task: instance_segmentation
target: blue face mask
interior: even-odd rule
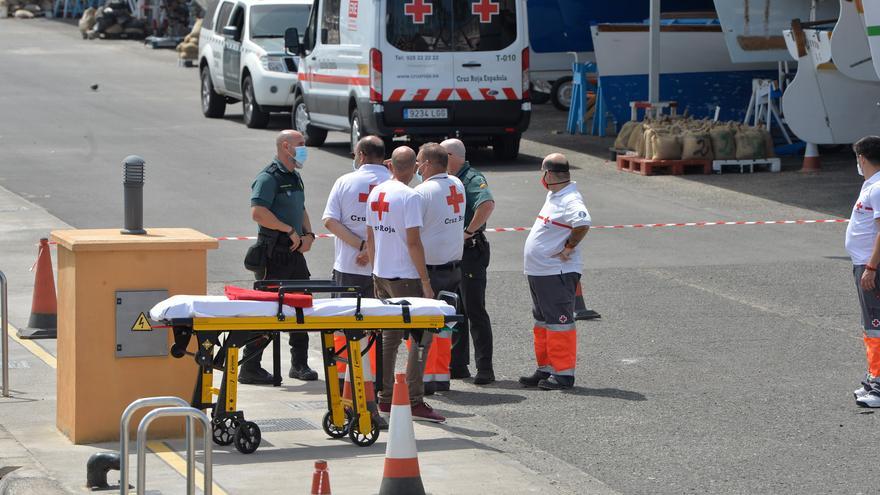
[[[306,146],[298,146],[294,148],[295,152],[293,157],[296,162],[296,168],[302,168],[308,157],[308,150]]]

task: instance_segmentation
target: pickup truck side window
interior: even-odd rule
[[[222,35],[222,28],[227,25],[228,20],[233,7],[233,4],[230,2],[223,2],[220,7],[216,22],[216,30]]]
[[[239,42],[242,40],[244,25],[244,18],[245,10],[242,5],[238,5],[233,12],[230,18],[228,25],[238,28],[238,34],[234,40]]]
[[[321,27],[322,31],[326,31],[326,39],[323,39],[324,34],[321,34],[323,44],[336,45],[340,44],[340,33],[339,24],[340,20],[341,0],[327,0],[323,2],[322,19]]]

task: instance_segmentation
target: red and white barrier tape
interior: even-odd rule
[[[727,221],[705,222],[665,223],[610,225],[593,226],[590,230],[603,229],[635,229],[681,227],[735,226],[742,225],[791,225],[842,223],[846,223],[850,220],[844,219],[820,219],[818,220],[789,220],[767,221]],[[491,233],[522,232],[531,230],[529,227],[507,227],[505,228],[488,228],[484,231]],[[215,238],[220,241],[235,241],[256,240],[256,236],[229,236]],[[319,238],[331,238],[336,237],[332,234],[315,234]]]

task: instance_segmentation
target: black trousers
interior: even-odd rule
[[[287,242],[282,239],[276,245],[268,261],[265,273],[256,273],[256,280],[308,280],[310,275],[304,255],[299,252],[290,252],[291,241],[286,236]],[[309,338],[307,332],[289,332],[289,338],[292,366],[296,367],[306,365],[308,358],[308,346]],[[269,341],[259,342],[245,346],[245,355],[249,356],[253,353],[257,353],[258,357],[249,360],[242,365],[242,369],[250,371],[260,368],[263,351],[270,342]]]
[[[457,331],[453,332],[450,370],[466,370],[470,361],[470,339],[472,336],[474,348],[474,359],[478,370],[493,370],[493,341],[491,323],[485,307],[485,296],[487,281],[487,270],[490,260],[490,246],[483,236],[477,242],[466,244],[461,265],[461,273],[460,294],[464,309],[465,321],[457,325]]]

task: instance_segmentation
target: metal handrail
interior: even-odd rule
[[[7,292],[7,279],[4,273],[0,270],[0,325],[2,325],[2,330],[0,330],[0,336],[2,336],[2,358],[0,358],[0,365],[2,365],[2,397],[9,397],[9,358],[8,319]]]
[[[145,447],[148,427],[155,419],[163,417],[184,416],[188,417],[188,422],[197,419],[202,423],[204,443],[204,484],[203,491],[204,495],[212,495],[212,445],[210,420],[204,412],[191,407],[166,407],[153,410],[146,414],[139,424],[137,432],[137,482],[136,491],[137,495],[145,495],[146,463],[146,456]],[[189,427],[187,433],[188,456],[187,469],[187,495],[195,495],[195,463],[189,459],[190,454],[194,454],[194,444],[195,428]]]
[[[129,404],[122,414],[120,422],[120,495],[129,495],[129,471],[128,466],[130,437],[128,433],[130,421],[133,415],[137,410],[147,407],[177,406],[188,407],[189,403],[180,397],[170,396],[159,396],[139,399]],[[195,479],[194,444],[193,419],[188,417],[186,426],[188,479]]]

